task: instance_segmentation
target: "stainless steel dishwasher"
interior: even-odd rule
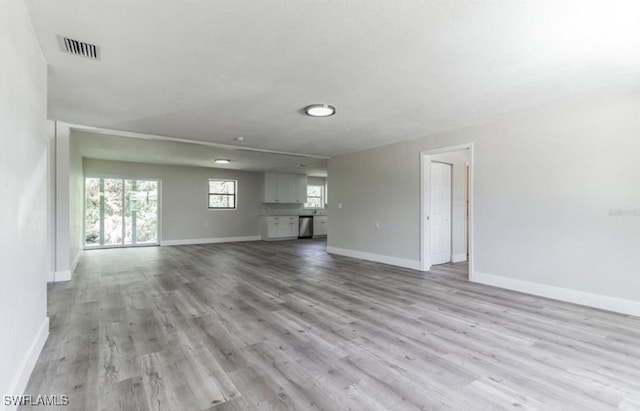
[[[298,239],[313,238],[313,216],[299,216],[299,232]]]

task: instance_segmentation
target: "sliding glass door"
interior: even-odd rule
[[[159,180],[122,179],[89,177],[85,180],[85,218],[84,222],[85,242],[85,248],[117,247],[141,245],[159,245]]]

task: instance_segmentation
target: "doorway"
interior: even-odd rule
[[[85,182],[84,234],[84,249],[159,245],[160,212],[159,201],[159,180],[149,179],[126,179],[118,178],[86,177]]]
[[[429,271],[432,265],[448,263],[461,263],[467,261],[469,266],[469,279],[473,274],[473,144],[465,144],[421,152],[421,241],[420,250],[422,271]]]

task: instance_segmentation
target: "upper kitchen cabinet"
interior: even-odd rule
[[[293,175],[294,179],[292,183],[295,203],[304,204],[307,200],[307,175]]]
[[[264,173],[263,194],[262,202],[266,203],[276,203],[278,199],[278,173]]]
[[[280,203],[303,204],[306,202],[307,184],[307,176],[305,175],[267,172],[264,174],[263,203]]]
[[[297,176],[290,174],[281,174],[277,174],[276,201],[282,203],[294,203],[295,197],[294,193],[295,189],[294,185],[295,177]]]

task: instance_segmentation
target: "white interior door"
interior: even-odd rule
[[[452,166],[449,164],[431,162],[431,235],[430,241],[431,259],[431,265],[447,263],[451,262],[451,211],[452,207],[451,203],[452,193]]]

